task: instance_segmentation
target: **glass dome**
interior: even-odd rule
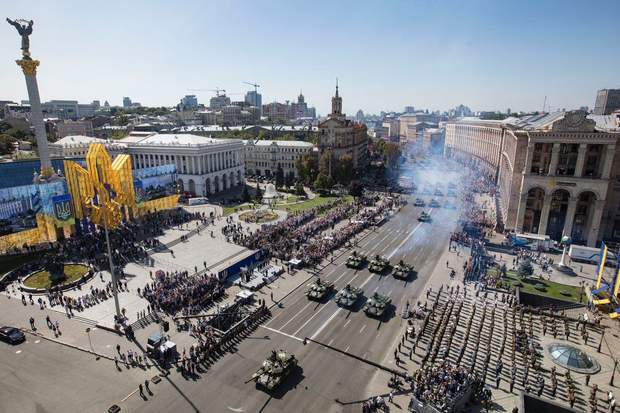
[[[561,366],[573,371],[585,374],[592,374],[597,372],[600,370],[600,366],[598,362],[588,354],[577,348],[566,344],[554,343],[547,348],[553,362]]]

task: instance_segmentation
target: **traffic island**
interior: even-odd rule
[[[89,267],[84,264],[78,263],[63,263],[58,272],[51,273],[49,269],[44,269],[33,272],[26,277],[20,285],[20,289],[25,292],[35,294],[44,293],[51,289],[68,290],[90,279],[94,273],[89,271]]]

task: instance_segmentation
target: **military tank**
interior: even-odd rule
[[[382,316],[388,307],[391,303],[391,299],[387,296],[381,295],[375,292],[371,298],[367,301],[363,308],[363,310],[368,316],[377,318]]]
[[[367,261],[367,257],[365,255],[357,253],[356,251],[352,251],[354,252],[348,257],[345,265],[350,268],[358,269],[363,267]]]
[[[318,301],[324,299],[327,294],[332,291],[333,287],[333,282],[322,281],[319,277],[315,282],[311,284],[310,288],[307,290],[306,294],[309,299]]]
[[[376,255],[375,257],[370,263],[368,268],[370,272],[379,273],[381,273],[386,270],[389,266],[389,262],[386,258],[379,255]]]
[[[425,203],[423,199],[419,198],[417,198],[414,203],[414,206],[419,207],[424,207],[425,205]]]
[[[443,196],[443,193],[441,189],[437,188],[434,193],[435,196]]]
[[[348,284],[336,294],[335,301],[340,306],[348,308],[352,307],[362,295],[362,289],[358,287],[353,287]]]
[[[271,354],[264,360],[261,366],[252,376],[249,381],[255,381],[257,388],[261,388],[267,390],[272,390],[280,384],[291,372],[298,363],[294,355],[282,350],[272,350]]]
[[[429,214],[424,211],[423,211],[419,214],[418,219],[418,221],[424,222],[428,222],[432,220],[431,219],[430,214]]]
[[[398,264],[394,267],[392,274],[395,278],[400,279],[407,279],[409,275],[413,270],[413,266],[405,263],[401,259]]]
[[[441,207],[440,203],[435,199],[432,199],[429,204],[430,207],[433,208],[437,208]]]

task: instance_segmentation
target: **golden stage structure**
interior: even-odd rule
[[[76,221],[87,218],[93,223],[103,228],[113,229],[118,227],[123,220],[131,220],[149,213],[174,208],[178,205],[179,195],[171,195],[160,198],[137,203],[135,191],[131,157],[126,154],[117,155],[113,161],[103,144],[93,143],[89,148],[86,158],[85,167],[74,161],[64,160],[64,165],[67,189],[70,196],[70,208],[65,208],[76,220],[58,222],[53,213],[38,213],[36,218],[37,224],[36,228],[0,237],[0,253],[20,248],[25,245],[32,246],[47,242],[55,242],[57,238],[57,231],[62,230],[67,237],[75,232]],[[53,185],[64,185],[59,182]],[[49,211],[54,210],[50,206]]]

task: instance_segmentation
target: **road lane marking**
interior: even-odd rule
[[[130,393],[121,400],[121,402],[124,402],[130,397],[137,392],[138,392],[138,389],[136,389]]]
[[[409,235],[405,238],[403,240],[396,248],[391,254],[389,254],[387,258],[390,259],[395,255],[397,251],[401,248],[418,229],[422,226],[423,222],[419,222],[417,226],[413,229]],[[433,210],[431,210],[428,215],[430,216],[432,214]]]
[[[334,339],[332,338],[328,343],[329,346],[331,346],[332,342],[333,344]]]
[[[339,307],[323,324],[319,327],[311,337],[311,339],[313,339],[319,335],[324,329],[342,309],[342,308]],[[373,277],[372,273],[360,286],[360,288],[363,288]],[[360,273],[359,273],[350,281],[352,282]]]
[[[301,330],[313,319],[326,308],[327,308],[328,305],[326,303],[322,308],[317,311],[300,326],[293,334],[294,335],[295,335]],[[282,329],[284,327],[283,325]]]
[[[19,354],[23,351],[22,350],[18,350],[14,353]]]
[[[360,334],[364,331],[367,325],[365,324],[364,324],[359,331]]]
[[[288,320],[284,325],[280,326],[281,330],[282,329],[291,322],[298,316],[309,306],[313,304],[312,300],[311,302],[310,300],[305,306]]]
[[[303,339],[300,338],[283,332],[279,330],[274,329],[263,325],[259,326],[273,332],[274,332],[301,342],[303,342]]]
[[[347,320],[343,327],[344,329],[351,321],[351,319]]]
[[[348,352],[349,348],[350,350],[350,345],[346,347],[344,351],[345,353]]]
[[[35,340],[34,344],[35,343],[36,344],[40,343],[40,341],[42,340],[39,339]]]
[[[245,409],[239,408],[235,408],[228,406],[227,405],[227,409],[234,412],[243,412],[244,410]]]

